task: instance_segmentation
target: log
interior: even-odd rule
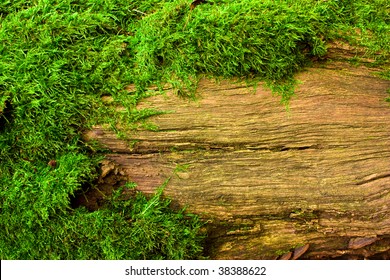
[[[164,94],[150,97],[140,103],[138,108],[152,108],[168,112],[149,119],[159,127],[157,131],[140,130],[127,132],[128,139],[137,141],[132,145],[116,137],[115,133],[99,125],[85,134],[86,139],[95,139],[112,151],[106,158],[104,165],[111,164],[128,179],[137,183],[140,191],[151,194],[170,176],[170,180],[164,191],[165,195],[172,198],[174,207],[188,206],[188,211],[198,214],[206,221],[208,234],[206,250],[211,259],[264,259],[293,258],[308,259],[357,258],[389,259],[390,253],[390,105],[385,101],[390,83],[375,76],[376,69],[363,66],[353,67],[341,61],[315,65],[296,76],[300,83],[287,111],[280,103],[280,99],[261,85],[254,89],[240,83],[225,80],[218,82],[206,79],[200,81],[196,101],[178,97],[168,88]]]

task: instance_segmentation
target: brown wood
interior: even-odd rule
[[[308,244],[305,245],[300,247],[295,248],[294,250],[293,257],[292,259],[295,260],[299,259],[309,248],[311,246]]]
[[[222,81],[218,83],[208,80],[201,80],[198,90],[199,98],[195,101],[177,97],[168,89],[164,95],[156,95],[143,101],[138,108],[154,108],[171,112],[154,117],[149,120],[159,127],[159,131],[132,131],[127,133],[129,140],[137,140],[136,145],[130,145],[125,141],[117,139],[113,132],[98,126],[86,134],[86,139],[96,139],[113,151],[107,157],[107,162],[113,163],[131,180],[137,183],[139,190],[151,193],[167,179],[171,178],[164,192],[179,207],[188,206],[188,211],[200,214],[208,223],[207,252],[212,259],[273,259],[306,244],[311,246],[299,259],[342,258],[346,257],[367,258],[389,258],[390,243],[390,106],[385,100],[390,83],[375,76],[375,70],[361,66],[356,68],[340,62],[317,65],[296,76],[301,82],[287,112],[279,98],[260,85],[255,91],[241,83]]]

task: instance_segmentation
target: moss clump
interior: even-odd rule
[[[181,92],[186,91],[193,92],[196,86],[198,74],[227,78],[237,77],[246,78],[257,78],[266,81],[271,88],[282,96],[282,101],[288,102],[293,93],[294,87],[293,74],[308,65],[313,58],[321,58],[327,54],[326,43],[335,39],[347,40],[352,44],[368,47],[368,55],[381,51],[380,62],[389,58],[389,37],[384,35],[389,33],[389,15],[383,11],[389,11],[389,5],[382,1],[377,1],[373,4],[369,4],[364,1],[314,1],[310,0],[292,1],[252,1],[248,0],[232,1],[209,1],[191,10],[187,0],[178,0],[165,3],[160,9],[147,15],[141,20],[133,39],[134,46],[136,82],[141,89],[153,82],[159,81],[170,82]]]

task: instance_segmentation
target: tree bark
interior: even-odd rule
[[[306,246],[295,251],[295,257],[302,250],[301,259],[358,258],[390,258],[390,105],[385,101],[390,83],[375,76],[375,69],[356,67],[340,62],[320,64],[296,76],[300,83],[287,111],[278,98],[260,84],[255,90],[243,84],[227,81],[215,82],[207,79],[201,80],[197,93],[200,97],[194,101],[178,97],[169,90],[163,95],[156,95],[143,101],[138,108],[152,108],[169,112],[149,119],[159,127],[157,131],[140,130],[128,132],[127,136],[137,142],[132,145],[119,139],[110,130],[97,126],[86,134],[86,139],[96,139],[112,151],[106,158],[105,164],[113,164],[129,179],[137,183],[139,190],[150,194],[169,177],[171,178],[164,192],[177,207],[188,206],[188,211],[201,215],[208,223],[207,252],[212,259],[274,259],[299,247]]]

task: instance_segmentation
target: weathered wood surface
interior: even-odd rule
[[[106,158],[138,185],[138,189],[147,192],[152,192],[170,176],[172,177],[164,192],[179,206],[189,205],[188,210],[210,220],[207,250],[212,259],[271,259],[301,245],[310,244],[310,248],[300,258],[325,258],[344,257],[373,258],[388,257],[390,248],[390,106],[385,100],[390,83],[374,76],[371,70],[364,67],[354,68],[342,63],[330,63],[311,69],[296,76],[301,82],[287,112],[276,97],[261,86],[254,90],[243,85],[224,81],[218,83],[208,80],[201,80],[198,91],[199,100],[191,101],[177,97],[168,90],[165,95],[158,95],[147,99],[139,106],[172,112],[151,118],[160,131],[139,131],[129,133],[129,138],[139,140],[132,148],[108,130],[98,127],[87,133],[87,138],[97,139],[113,151]]]

